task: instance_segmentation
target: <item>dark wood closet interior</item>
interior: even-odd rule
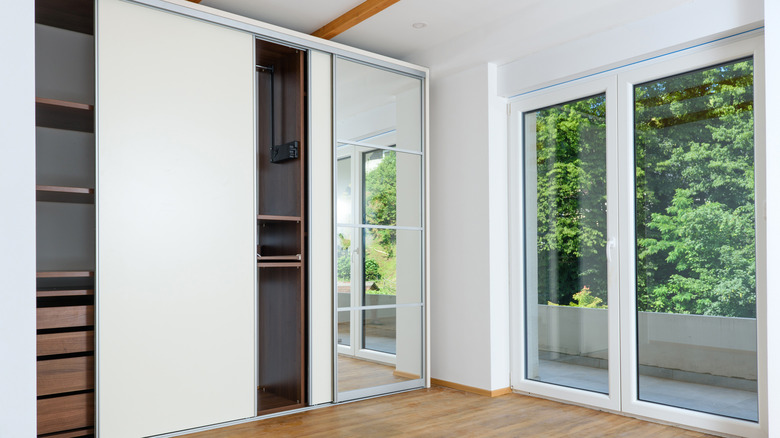
[[[258,108],[258,215],[257,222],[258,304],[259,338],[258,416],[306,406],[306,285],[307,267],[305,250],[307,241],[306,183],[305,104],[305,51],[257,39],[256,49]]]
[[[39,437],[72,438],[94,436],[95,414],[95,312],[94,274],[95,266],[95,186],[94,163],[95,159],[94,74],[94,0],[36,0],[36,115],[37,275],[37,432]]]

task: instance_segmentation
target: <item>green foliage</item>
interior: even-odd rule
[[[537,234],[539,302],[567,303],[572,301],[574,294],[587,284],[593,287],[600,299],[606,300],[606,262],[603,257],[605,245],[606,227],[606,121],[605,95],[597,96],[536,111],[537,217]]]
[[[755,317],[756,281],[753,110],[753,65],[750,59],[637,85],[635,95],[636,260],[638,309],[642,311],[700,314],[739,317]],[[606,127],[604,95],[600,95],[536,111],[536,180],[537,194],[538,303],[572,303],[584,307],[601,306],[606,300],[607,285],[605,252],[606,224]]]
[[[366,281],[371,281],[380,280],[382,276],[379,271],[380,271],[380,267],[377,261],[371,258],[366,258],[365,261],[364,273],[364,277]]]
[[[635,131],[637,194],[636,215],[637,237],[637,287],[640,310],[741,317],[755,317],[755,229],[752,61],[743,61],[640,85],[635,88],[636,106],[636,127]]]
[[[346,282],[350,281],[351,273],[351,262],[350,251],[351,241],[340,232],[338,235],[339,242],[337,264],[337,273],[338,281]]]
[[[584,286],[582,290],[572,296],[576,302],[570,303],[570,307],[571,306],[590,308],[606,308],[606,305],[601,305],[602,299],[598,297],[592,296],[590,290],[587,286]]]
[[[396,152],[391,152],[383,155],[382,160],[376,168],[366,173],[365,178],[365,223],[375,225],[396,225]],[[375,240],[389,256],[393,256],[396,243],[396,235],[395,230],[371,228],[370,232]]]
[[[366,170],[364,185],[364,206],[365,223],[375,225],[396,225],[396,201],[397,197],[396,186],[397,160],[395,152],[388,152],[378,151],[381,157],[379,164],[372,170]],[[396,295],[396,261],[395,257],[396,239],[396,231],[389,229],[378,229],[372,228],[368,230],[364,240],[367,251],[366,256],[365,278],[369,281],[374,280],[378,290],[370,290],[366,293],[381,295]]]
[[[596,308],[606,309],[608,307],[605,305],[601,305],[602,299],[591,295],[590,289],[586,286],[579,292],[574,294],[573,297],[574,301],[570,302],[568,306],[573,307]],[[560,306],[560,304],[555,303],[548,301],[546,305],[553,306]]]

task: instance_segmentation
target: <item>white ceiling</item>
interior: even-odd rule
[[[339,42],[396,58],[402,58],[412,52],[429,48],[477,28],[485,26],[509,14],[514,14],[544,0],[402,0],[333,39]],[[358,5],[363,0],[203,0],[200,4],[309,34]],[[418,22],[427,23],[426,27],[417,30],[411,25]]]
[[[401,0],[386,9],[334,38],[336,42],[432,67],[432,72],[480,62],[503,63],[659,13],[692,0],[658,0],[648,1],[626,0]],[[202,0],[201,4],[309,34],[361,3],[363,0]],[[425,27],[418,29],[413,28],[413,23],[426,23]]]

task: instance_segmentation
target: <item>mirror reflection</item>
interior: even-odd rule
[[[422,351],[422,210],[422,83],[419,79],[338,58],[336,70],[336,191],[337,299],[337,358],[339,400],[373,395],[405,388],[422,377],[423,358]]]

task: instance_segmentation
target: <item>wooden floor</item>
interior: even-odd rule
[[[187,437],[210,438],[242,438],[268,436],[323,437],[448,437],[452,436],[487,437],[649,437],[657,438],[678,437],[707,437],[708,435],[552,401],[515,394],[492,398],[440,387],[424,389],[303,412],[190,435]]]
[[[395,366],[389,366],[345,356],[340,354],[338,357],[338,391],[342,392],[388,384],[406,381],[410,379],[394,375]]]

